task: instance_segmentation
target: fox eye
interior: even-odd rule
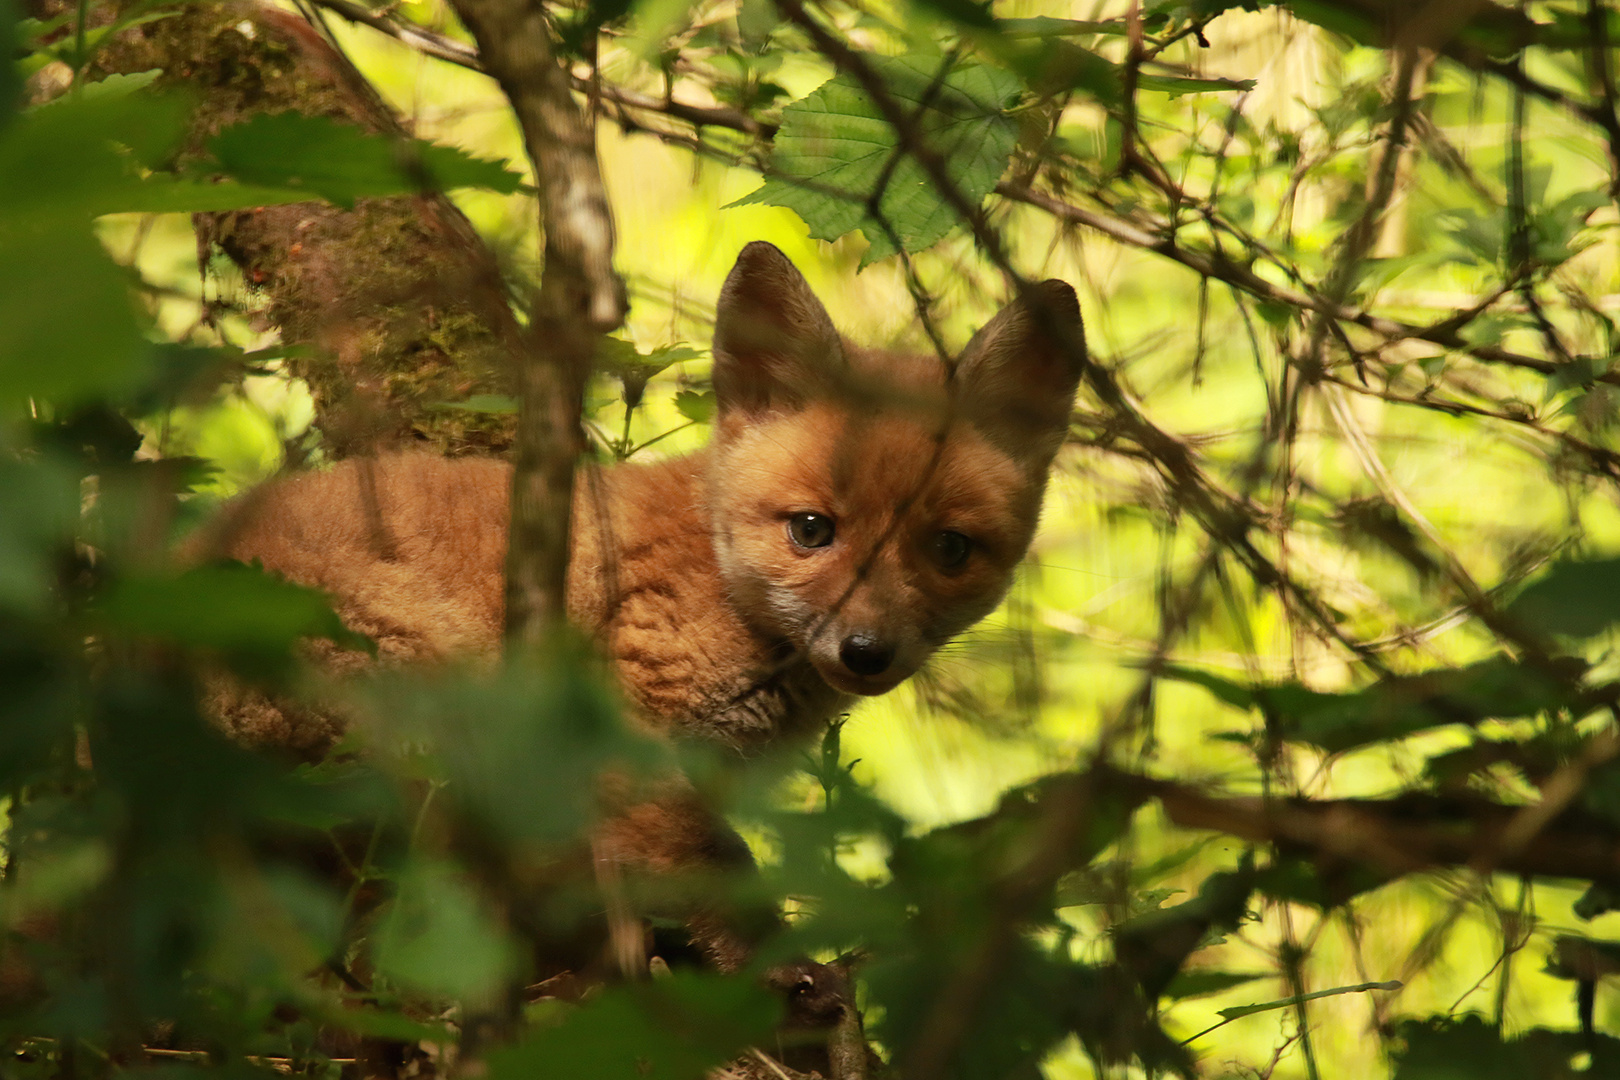
[[[936,534],[932,542],[934,556],[942,567],[947,570],[959,569],[967,560],[972,551],[973,543],[968,537],[958,532],[946,530]]]
[[[831,543],[835,533],[835,525],[832,519],[826,515],[815,513],[798,513],[788,519],[788,534],[793,543],[802,548],[821,548]]]

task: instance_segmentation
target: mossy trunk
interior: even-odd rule
[[[511,358],[519,332],[497,262],[462,213],[440,193],[361,200],[349,211],[320,201],[194,216],[201,258],[217,247],[241,268],[247,287],[285,343],[303,347],[287,360],[287,371],[309,383],[326,451],[334,458],[413,444],[445,455],[502,453],[512,444],[515,417],[442,407],[477,394],[512,394]],[[256,114],[293,111],[336,119],[375,132],[405,135],[401,122],[348,61],[300,18],[268,5],[239,2],[186,5],[179,14],[126,31],[99,53],[91,76],[161,68],[165,82],[190,86],[199,98],[192,131],[194,145],[218,130]],[[36,12],[49,15],[61,0],[36,0]]]

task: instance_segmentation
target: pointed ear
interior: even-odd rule
[[[718,303],[713,346],[715,389],[720,409],[762,410],[773,406],[798,405],[842,365],[842,344],[830,318],[799,271],[777,247],[756,240],[744,248],[723,286]]]
[[[1066,432],[1075,392],[1087,359],[1082,321],[1075,291],[1065,282],[1049,279],[1031,288],[1030,294],[1009,304],[976,334],[961,353],[956,370],[956,401],[973,423],[1026,461],[1044,468],[1059,447]]]

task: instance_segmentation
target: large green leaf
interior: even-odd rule
[[[223,172],[246,184],[263,188],[301,191],[347,207],[357,198],[466,187],[482,187],[509,194],[518,190],[522,179],[500,162],[473,157],[456,149],[419,140],[392,138],[323,118],[287,112],[258,116],[220,132],[208,146]]]
[[[773,175],[756,191],[732,204],[769,204],[790,208],[804,220],[814,237],[831,241],[859,228],[870,242],[862,266],[896,253],[895,239],[909,253],[933,246],[961,222],[923,168],[909,153],[892,164],[901,144],[896,132],[853,78],[843,74],[785,109],[772,160]],[[1003,112],[1020,91],[1016,76],[989,66],[958,67],[936,86],[943,60],[935,56],[914,54],[872,62],[892,96],[912,118],[927,147],[943,159],[948,177],[970,205],[977,205],[991,192],[1005,170],[1017,138],[1017,124]],[[869,211],[874,197],[882,222]]]
[[[119,394],[137,383],[151,354],[139,331],[125,277],[92,236],[88,219],[56,229],[39,228],[7,236],[0,219],[0,408],[32,396],[66,406],[99,394]]]

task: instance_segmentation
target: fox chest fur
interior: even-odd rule
[[[809,731],[860,695],[883,694],[914,673],[935,649],[989,612],[1003,596],[1034,532],[1051,459],[1060,445],[1084,355],[1075,294],[1061,282],[1047,282],[991,320],[951,369],[936,359],[862,349],[842,339],[798,271],[775,247],[757,242],[745,248],[720,295],[714,345],[717,415],[712,443],[692,456],[582,470],[575,479],[567,601],[569,616],[606,651],[633,711],[652,727],[749,751]],[[328,592],[345,624],[374,638],[386,661],[414,662],[497,655],[503,630],[504,570],[511,472],[505,463],[407,454],[353,462],[264,485],[224,516],[201,547],[211,555],[250,561]],[[285,710],[226,709],[225,721],[242,738],[318,751],[336,732],[287,730],[298,722]],[[358,662],[327,650],[332,667]]]

